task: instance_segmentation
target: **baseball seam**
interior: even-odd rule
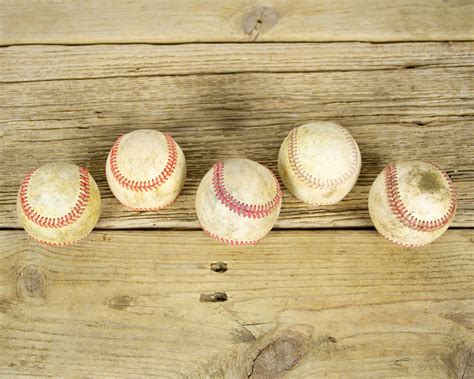
[[[204,227],[203,227],[201,223],[201,228],[202,228],[204,232],[214,239],[222,243],[229,245],[236,246],[255,245],[260,240],[243,241],[245,240],[237,240],[225,238],[212,233]]]
[[[59,228],[67,226],[71,224],[81,217],[87,206],[90,196],[90,185],[89,174],[86,168],[80,167],[79,170],[79,193],[77,201],[70,211],[66,215],[59,217],[48,217],[40,215],[37,211],[33,209],[28,197],[28,189],[32,176],[39,169],[35,169],[28,173],[23,182],[20,188],[20,203],[24,213],[27,218],[39,226],[47,228]]]
[[[398,241],[384,234],[380,233],[380,235],[388,241],[390,242],[406,248],[418,248],[424,246],[421,244],[411,244]]]
[[[118,160],[118,151],[122,140],[124,136],[120,136],[113,145],[110,158],[110,168],[113,176],[121,186],[129,190],[139,192],[146,192],[152,190],[166,182],[173,173],[177,164],[178,153],[176,144],[173,138],[168,133],[164,133],[168,148],[168,157],[166,165],[159,175],[152,179],[141,181],[128,178],[120,171],[117,160]]]
[[[76,243],[84,239],[86,236],[80,238],[72,241],[66,242],[52,242],[37,238],[32,236],[31,234],[27,233],[30,238],[35,241],[39,243],[53,247],[59,247],[71,245]]]
[[[298,128],[294,128],[290,133],[288,141],[288,157],[291,167],[298,178],[309,186],[313,188],[328,189],[332,189],[342,184],[352,177],[358,166],[358,149],[355,141],[348,131],[338,124],[337,126],[344,136],[351,146],[351,161],[350,166],[346,172],[335,178],[323,180],[315,177],[305,170],[303,168],[298,153],[298,145],[297,140]]]
[[[212,183],[214,191],[217,197],[222,204],[233,212],[248,218],[258,219],[263,218],[271,214],[280,203],[282,195],[281,189],[278,180],[273,173],[269,170],[275,181],[275,189],[276,193],[273,199],[265,204],[249,204],[236,200],[227,190],[224,181],[224,162],[218,162],[213,167],[213,174]]]
[[[456,193],[451,180],[448,175],[440,170],[436,165],[429,163],[440,171],[448,183],[451,201],[447,212],[440,218],[433,220],[423,220],[418,218],[408,210],[406,204],[403,203],[398,182],[398,175],[396,165],[392,163],[385,167],[385,187],[390,209],[397,219],[405,226],[413,230],[424,232],[429,232],[441,229],[447,224],[454,215],[456,208]]]

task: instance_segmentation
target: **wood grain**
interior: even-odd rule
[[[52,1],[0,0],[0,295],[0,377],[213,378],[474,378],[474,111],[474,2],[466,0],[313,0],[219,1],[176,0]],[[361,176],[353,191],[338,205],[319,208],[305,206],[285,191],[281,217],[275,229],[257,246],[234,248],[216,243],[199,230],[153,230],[198,228],[193,199],[200,179],[216,160],[243,156],[267,165],[275,172],[279,145],[291,128],[316,119],[337,121],[348,128],[359,144],[363,161]],[[452,229],[432,244],[418,249],[405,249],[389,243],[373,230],[346,230],[372,226],[367,209],[368,190],[375,177],[390,160],[423,159],[437,163],[450,174],[458,191],[459,205]],[[30,240],[19,227],[15,212],[16,194],[24,175],[33,167],[56,160],[87,166],[102,191],[103,211],[97,228],[87,239],[69,248],[48,248]],[[176,203],[159,213],[126,211],[111,194],[105,179],[105,158],[117,135],[141,128],[152,128],[170,132],[184,150],[188,164],[188,181]]]
[[[391,244],[372,231],[273,232],[257,246],[244,248],[224,247],[198,231],[117,231],[95,232],[85,241],[68,248],[47,248],[30,241],[23,231],[0,231],[0,352],[0,374],[5,377],[16,375],[40,375],[58,377],[226,377],[329,377],[374,378],[378,377],[469,378],[473,376],[474,316],[473,280],[474,274],[474,230],[451,230],[430,246],[414,250],[404,249]],[[228,300],[221,302],[201,302],[201,294],[226,293]],[[226,272],[211,271],[212,264],[219,261],[227,264]]]
[[[346,126],[358,142],[362,153],[363,166],[359,181],[347,198],[338,205],[319,208],[306,206],[285,192],[283,209],[277,228],[361,227],[372,226],[367,209],[367,194],[373,180],[389,161],[405,159],[422,159],[434,161],[451,175],[458,190],[459,206],[454,226],[470,227],[474,226],[474,145],[468,141],[474,140],[474,78],[473,71],[474,43],[424,43],[379,45],[352,43],[319,44],[150,46],[13,47],[1,49],[3,70],[0,74],[1,155],[8,158],[0,168],[0,227],[18,227],[15,212],[16,193],[23,177],[33,167],[49,161],[68,161],[87,167],[97,181],[103,196],[103,212],[98,228],[193,228],[198,227],[194,209],[194,195],[199,181],[216,160],[234,157],[245,157],[259,161],[275,171],[279,146],[291,128],[316,119],[331,120]],[[188,178],[183,192],[174,205],[158,213],[138,213],[125,210],[113,197],[105,180],[104,167],[107,154],[117,135],[139,128],[154,128],[170,132],[183,149],[188,161]]]
[[[0,83],[24,82],[53,80],[96,79],[123,77],[163,76],[250,73],[276,73],[387,70],[425,68],[443,68],[473,66],[474,42],[426,42],[424,43],[396,43],[384,44],[362,43],[279,43],[252,45],[254,44],[195,44],[173,45],[145,45],[141,44],[123,45],[49,46],[9,46],[0,49],[0,60],[2,67],[0,74]]]
[[[281,0],[269,0],[264,2],[241,0],[226,2],[218,0],[169,0],[157,2],[151,0],[100,2],[92,0],[78,2],[73,0],[61,1],[2,0],[0,16],[0,45],[33,44],[145,43],[281,41],[287,42],[300,41],[407,41],[472,40],[474,33],[472,18],[474,2],[464,0],[394,0],[388,3],[376,0],[307,0],[292,2]]]

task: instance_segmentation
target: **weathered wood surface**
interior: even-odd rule
[[[57,377],[225,377],[277,378],[280,374],[287,377],[379,378],[384,377],[437,378],[474,378],[474,291],[474,230],[450,230],[431,246],[414,250],[404,249],[387,242],[374,231],[274,231],[257,246],[244,248],[225,247],[211,240],[201,231],[117,231],[95,232],[85,241],[68,248],[47,248],[30,241],[23,231],[0,231],[0,376],[41,375]],[[214,293],[225,293],[228,301],[218,302],[199,301]],[[210,269],[214,262],[225,262],[228,271],[216,273]]]
[[[0,61],[2,65],[0,83],[78,79],[94,79],[121,77],[163,76],[250,73],[291,73],[345,71],[363,71],[426,68],[445,68],[473,66],[474,42],[440,42],[379,44],[367,43],[344,43],[294,43],[250,44],[205,44],[159,45],[134,44],[128,45],[52,46],[9,46],[0,49]]]
[[[371,227],[367,209],[367,194],[373,180],[388,161],[404,159],[426,159],[436,162],[451,175],[458,190],[459,207],[454,226],[474,227],[474,98],[474,43],[452,43],[363,44],[357,43],[228,45],[144,46],[19,46],[0,49],[2,68],[0,76],[1,157],[8,157],[0,167],[0,227],[18,227],[15,212],[16,193],[23,177],[32,167],[55,160],[72,162],[87,167],[98,183],[103,197],[103,212],[98,228],[139,228],[198,227],[194,206],[194,195],[199,181],[215,161],[231,157],[247,157],[267,165],[275,171],[279,145],[291,128],[316,119],[334,120],[347,127],[358,142],[362,152],[363,168],[355,189],[338,205],[320,208],[306,206],[285,192],[283,209],[277,227],[290,228],[313,227]],[[105,180],[104,167],[107,154],[117,135],[139,128],[153,128],[169,131],[183,148],[188,162],[188,178],[183,192],[174,205],[158,213],[138,213],[125,210],[112,195]]]
[[[466,0],[395,0],[388,2],[376,0],[307,0],[301,1],[269,0],[264,2],[243,0],[232,1],[210,0],[203,1],[199,0],[133,1],[119,0],[111,2],[88,0],[79,2],[74,0],[60,1],[1,0],[0,5],[0,44],[29,44],[34,43],[49,44],[131,43],[142,42],[165,43],[188,42],[307,41],[369,41],[472,40],[474,33],[472,18],[474,11],[474,2]]]

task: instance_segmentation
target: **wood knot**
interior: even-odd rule
[[[123,310],[129,307],[133,300],[133,298],[126,295],[119,295],[121,296],[117,296],[110,299],[108,304],[110,308],[118,310]]]
[[[293,369],[309,351],[309,343],[311,339],[313,328],[306,325],[297,325],[292,328],[277,332],[268,337],[257,340],[255,345],[247,352],[243,367],[245,371],[242,376],[249,378],[277,378],[287,374],[289,370]]]
[[[276,24],[278,20],[278,15],[272,8],[264,6],[260,6],[255,8],[243,16],[243,27],[244,33],[250,36],[250,41],[255,41],[260,34],[265,32],[272,28]]]
[[[19,297],[25,299],[33,300],[44,299],[45,277],[38,266],[32,265],[28,265],[23,268],[19,273],[17,279],[17,292]]]

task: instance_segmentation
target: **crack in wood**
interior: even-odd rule
[[[243,21],[243,25],[244,33],[249,35],[249,41],[253,42],[257,40],[258,36],[262,33],[265,32],[271,28],[276,24],[278,20],[278,15],[272,8],[265,6],[262,7],[258,7],[254,9],[245,15]]]
[[[283,375],[295,367],[308,352],[313,328],[307,325],[294,325],[287,329],[278,331],[265,336],[257,340],[253,346],[247,350],[243,357],[244,361],[240,368],[244,370],[243,375],[248,378],[277,378]]]
[[[465,367],[463,371],[463,373],[461,377],[461,379],[468,379],[466,378],[465,377],[468,367],[470,366],[471,356],[472,358],[472,348],[469,353],[469,355],[467,359]]]
[[[18,84],[72,81],[102,80],[113,79],[129,79],[152,78],[183,77],[216,76],[247,74],[300,74],[323,73],[340,73],[363,72],[393,71],[402,70],[414,70],[412,69],[425,70],[443,68],[471,68],[473,65],[454,65],[432,64],[425,64],[414,67],[407,67],[403,65],[381,68],[363,68],[341,69],[318,69],[296,70],[252,70],[230,71],[202,72],[183,73],[171,74],[151,74],[129,75],[116,75],[102,76],[80,77],[57,78],[30,80],[0,81],[0,84]],[[100,111],[95,117],[100,117]]]

